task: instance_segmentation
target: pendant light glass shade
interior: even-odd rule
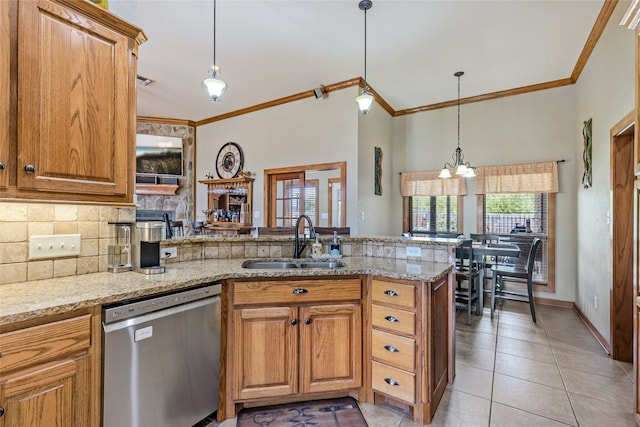
[[[460,78],[465,72],[460,71],[453,74],[458,80],[458,101],[457,105],[458,113],[458,138],[457,147],[452,157],[453,163],[446,162],[439,175],[440,178],[452,178],[451,170],[455,169],[455,175],[461,176],[467,178],[474,177],[476,176],[473,168],[470,163],[464,161],[464,156],[460,147]]]
[[[209,101],[220,101],[223,94],[226,91],[227,85],[221,78],[221,72],[219,68],[216,64],[216,0],[214,0],[213,3],[213,64],[210,70],[208,71],[209,77],[203,80],[202,84],[203,88],[209,99]]]
[[[210,101],[220,101],[221,96],[225,92],[227,85],[221,78],[221,73],[219,70],[215,70],[211,69],[209,72],[209,77],[202,81],[202,85],[205,92],[209,98]]]
[[[360,114],[365,115],[369,112],[373,104],[374,97],[367,89],[367,73],[366,69],[367,63],[367,22],[366,13],[372,6],[372,0],[361,0],[359,3],[359,9],[364,11],[364,81],[362,94],[356,97]]]
[[[356,100],[359,110],[362,115],[366,115],[370,110],[372,106],[374,99],[373,95],[369,94],[365,89],[362,94],[357,97]]]

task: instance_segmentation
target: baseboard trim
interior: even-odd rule
[[[564,308],[573,309],[575,305],[573,302],[569,301],[559,300],[555,299],[545,298],[534,297],[535,304]]]
[[[598,331],[595,327],[589,320],[575,303],[573,303],[573,309],[584,324],[594,337],[607,353],[611,357],[611,350],[610,345]]]

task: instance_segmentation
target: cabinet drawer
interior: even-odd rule
[[[372,330],[372,354],[374,358],[406,370],[414,371],[415,363],[415,340],[381,331],[377,330]]]
[[[402,400],[408,403],[415,403],[415,375],[377,362],[372,362],[372,386],[375,391],[379,391],[388,395]]]
[[[372,280],[372,297],[373,301],[398,305],[410,308],[415,308],[415,294],[416,290],[414,286],[379,280]]]
[[[332,301],[355,300],[361,299],[361,279],[347,279],[345,280],[316,280],[280,281],[235,282],[233,292],[234,304],[262,304],[285,303],[323,302]]]
[[[2,342],[2,362],[0,366],[0,375],[10,371],[50,360],[63,355],[76,353],[89,348],[91,335],[90,320],[91,315],[87,314],[82,316],[7,333],[0,335],[0,342]]]
[[[372,307],[372,326],[389,330],[392,332],[398,332],[410,335],[415,335],[415,315],[414,313],[373,304]]]

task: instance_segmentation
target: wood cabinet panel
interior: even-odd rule
[[[6,1],[1,1],[0,4],[0,189],[7,188],[9,181],[9,169],[10,120],[11,122],[10,110],[11,102],[10,89],[11,67],[12,63],[11,56],[11,37],[10,33],[11,23],[10,17],[11,13],[12,2]]]
[[[90,314],[75,318],[42,325],[0,335],[0,340],[2,344],[2,364],[0,364],[0,375],[38,363],[42,363],[67,354],[73,354],[88,349],[90,345]]]
[[[361,298],[361,285],[359,279],[325,280],[274,281],[236,282],[234,288],[234,304],[249,304],[300,303],[330,301],[357,300]]]
[[[19,122],[18,185],[20,189],[102,195],[125,196],[131,193],[133,175],[129,126],[130,114],[121,114],[129,110],[129,93],[133,80],[126,77],[133,62],[129,56],[129,38],[69,8],[51,1],[42,0],[21,3],[19,14],[18,58],[19,62],[18,97]],[[28,165],[35,167],[35,173],[27,173],[24,169]]]
[[[373,279],[372,282],[372,300],[376,302],[403,306],[409,308],[415,308],[415,295],[416,291],[415,286],[408,285]]]
[[[373,358],[392,365],[402,369],[413,371],[415,367],[416,346],[415,339],[408,338],[378,330],[372,330],[372,354]]]
[[[373,304],[371,308],[372,325],[377,328],[380,328],[388,330],[392,332],[406,334],[412,336],[415,334],[416,327],[415,314],[411,312]]]
[[[360,387],[362,375],[362,353],[361,308],[360,304],[341,304],[339,305],[324,305],[300,308],[301,330],[301,358],[302,392],[306,393],[350,389]]]
[[[234,320],[235,328],[234,345],[235,399],[248,399],[293,394],[297,392],[298,375],[297,371],[298,349],[298,340],[297,309],[289,307],[280,307],[276,308],[262,308],[238,310],[234,311]],[[292,320],[296,320],[296,324],[291,324]]]

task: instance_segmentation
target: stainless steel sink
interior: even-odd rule
[[[242,263],[242,268],[253,269],[294,269],[298,268],[309,269],[313,268],[332,269],[344,267],[344,264],[338,261],[303,261],[299,262],[287,261],[262,261],[248,260]]]
[[[292,262],[278,261],[246,261],[242,264],[242,268],[253,269],[285,269],[298,268],[297,264]]]
[[[311,262],[304,262],[300,264],[300,268],[323,268],[332,269],[339,268],[344,266],[345,265],[340,262],[336,261],[315,261]]]

